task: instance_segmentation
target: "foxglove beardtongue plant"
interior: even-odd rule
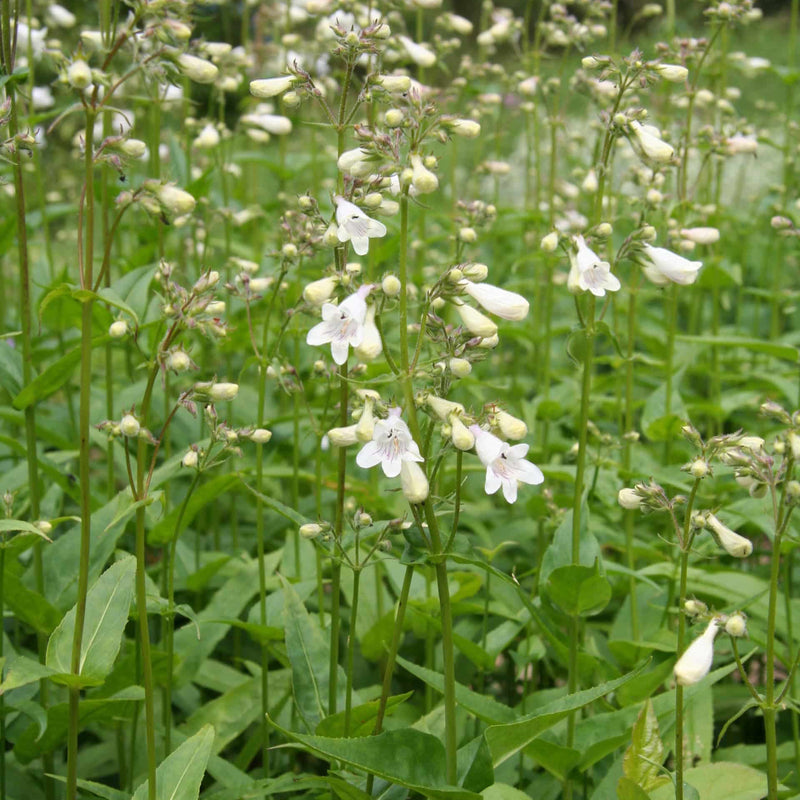
[[[712,513],[707,513],[703,515],[704,523],[711,531],[715,539],[722,548],[730,555],[737,558],[745,558],[752,554],[753,549],[753,545],[751,541],[730,529],[725,525]]]
[[[517,500],[519,483],[534,485],[543,484],[544,476],[538,467],[525,459],[529,449],[527,444],[510,445],[474,423],[469,429],[475,438],[475,449],[482,463],[486,467],[485,490],[487,494],[494,494],[502,487],[503,495],[510,504]]]
[[[322,322],[313,327],[307,334],[306,343],[313,346],[319,346],[330,343],[332,356],[336,364],[340,366],[347,362],[350,346],[357,347],[362,343],[364,335],[367,307],[365,300],[371,289],[371,285],[364,285],[355,293],[350,295],[337,306],[331,303],[324,303],[322,307]]]
[[[521,295],[489,284],[481,283],[475,283],[465,278],[458,283],[461,288],[487,311],[507,320],[514,321],[520,321],[527,316],[529,309],[529,302]]]
[[[714,648],[714,641],[719,628],[717,619],[712,619],[703,633],[692,642],[675,664],[674,673],[676,680],[681,686],[687,686],[695,684],[704,678],[708,673],[712,665]]]
[[[397,477],[401,472],[403,462],[424,462],[417,444],[413,439],[408,426],[400,417],[401,408],[391,408],[387,419],[375,423],[372,441],[366,443],[356,456],[356,464],[365,469],[380,465],[386,477]]]
[[[369,252],[369,238],[379,238],[386,235],[387,230],[384,224],[367,216],[358,206],[338,195],[335,197],[336,207],[337,236],[340,243],[352,242],[353,248],[358,255],[365,255]]]
[[[655,284],[661,286],[666,285],[670,282],[680,285],[690,285],[696,281],[699,270],[703,265],[703,261],[692,261],[665,248],[655,247],[645,243],[642,250],[643,262],[642,266],[646,277]]]

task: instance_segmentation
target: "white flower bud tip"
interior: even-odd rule
[[[120,430],[125,437],[137,437],[141,428],[139,421],[131,414],[126,414],[119,423]]]
[[[222,402],[231,401],[237,396],[239,389],[239,385],[235,383],[226,383],[213,383],[209,390],[209,396],[213,402]]]
[[[129,328],[128,323],[124,320],[117,320],[111,324],[108,332],[110,337],[118,339],[124,337],[128,332]]]
[[[270,430],[262,428],[256,428],[250,435],[250,440],[257,444],[266,444],[272,439],[272,433]]]

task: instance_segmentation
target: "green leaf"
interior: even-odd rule
[[[652,703],[648,698],[639,714],[633,728],[631,739],[631,744],[626,751],[623,760],[623,775],[644,790],[649,790],[663,783],[664,777],[659,768],[664,759],[664,747],[660,737],[658,722]]]
[[[495,783],[481,791],[481,796],[486,800],[531,800],[529,795],[505,783]]]
[[[685,783],[694,789],[697,797],[703,800],[760,800],[767,795],[767,778],[764,773],[747,766],[731,762],[718,762],[687,770],[684,775]],[[669,783],[650,792],[650,800],[671,800],[674,796],[674,787]]]
[[[800,352],[796,347],[767,340],[750,339],[743,337],[721,336],[701,336],[679,335],[675,339],[704,347],[717,347],[740,348],[755,352],[763,353],[788,361],[793,364],[797,363]]]
[[[512,709],[496,701],[488,695],[477,693],[459,683],[456,683],[456,701],[459,706],[483,721],[490,723],[510,722],[516,719],[516,714]],[[397,663],[410,673],[434,688],[440,693],[444,693],[444,679],[443,675],[413,663],[397,655]]]
[[[662,384],[646,400],[642,415],[641,427],[647,437],[652,441],[665,441],[676,437],[679,433],[682,426],[689,418],[688,412],[678,391],[678,386],[684,370],[680,370],[673,378],[669,413],[667,413],[667,383]]]
[[[630,779],[622,776],[617,783],[617,796],[618,800],[650,800],[650,796],[635,782]]]
[[[286,648],[292,670],[292,680],[295,699],[299,711],[309,729],[313,731],[327,714],[329,683],[329,646],[320,629],[317,621],[309,615],[297,593],[289,583],[282,578],[284,598],[284,623],[286,634]]]
[[[118,654],[132,599],[136,559],[131,555],[117,562],[104,572],[88,592],[79,666],[80,685],[100,684],[111,670]],[[76,621],[76,607],[72,607],[51,636],[47,645],[46,665],[62,673],[71,673],[72,642]]]
[[[297,525],[298,527],[313,521],[302,515],[292,508],[284,504],[275,498],[258,492],[254,488],[243,482],[244,486],[255,496],[261,500],[266,506]]]
[[[380,703],[379,699],[351,708],[350,737],[370,736],[374,730]],[[344,737],[345,710],[323,718],[316,729],[314,734],[329,737]],[[403,703],[412,696],[414,692],[410,691],[402,694],[390,696],[387,700],[385,713],[388,717],[394,711],[396,707]]]
[[[477,792],[481,791],[494,782],[494,772],[490,753],[485,739],[482,735],[473,739],[458,749],[457,754],[457,776],[458,784],[468,790]]]
[[[611,585],[604,576],[599,573],[599,568],[597,564],[593,567],[571,565],[560,567],[552,571],[544,588],[546,594],[561,610],[570,615],[589,616],[596,614],[603,610],[611,599]]]
[[[384,732],[378,735],[351,739],[332,738],[299,734],[283,729],[270,719],[271,723],[289,739],[299,744],[306,750],[314,753],[331,762],[337,761],[359,770],[373,773],[378,777],[419,793],[433,800],[477,800],[481,795],[447,784],[444,746],[438,737],[410,728]]]
[[[49,542],[53,541],[36,526],[30,523],[21,520],[7,519],[2,519],[0,522],[0,534],[4,534],[8,532],[21,532],[35,535]],[[0,546],[5,547],[7,543],[4,538]]]
[[[198,486],[186,504],[185,510],[178,504],[173,510],[152,527],[148,534],[148,543],[154,546],[163,545],[171,541],[173,537],[179,537],[181,533],[195,518],[200,511],[223,494],[239,481],[239,476],[234,473],[229,473],[212,478],[207,482]],[[180,520],[180,528],[177,527]]]
[[[49,635],[54,630],[61,620],[61,613],[44,597],[37,592],[30,589],[21,582],[18,576],[11,572],[10,566],[7,561],[4,573],[5,588],[4,586],[5,603],[18,619],[29,625],[39,633]]]
[[[56,674],[56,670],[42,664],[37,660],[19,655],[10,660],[5,677],[0,685],[0,694],[38,681]]]
[[[197,800],[214,739],[214,729],[209,724],[184,742],[159,765],[156,771],[156,800]],[[131,800],[145,800],[148,796],[149,781],[144,781],[135,792]]]
[[[5,343],[0,341],[0,388],[5,389],[12,397],[20,391],[23,381],[22,356],[19,350]]]
[[[51,365],[35,378],[16,395],[12,404],[17,410],[23,410],[35,402],[43,400],[60,389],[71,377],[80,360],[81,354],[80,347],[75,347]]]
[[[617,679],[603,683],[596,687],[569,695],[548,704],[516,722],[489,726],[484,732],[491,751],[494,765],[496,767],[518,752],[538,736],[574,711],[591,703],[616,689],[630,680],[642,670],[645,664],[637,669]]]

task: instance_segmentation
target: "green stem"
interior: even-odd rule
[[[667,335],[665,375],[666,382],[665,417],[669,417],[671,413],[673,385],[674,357],[674,351],[675,335],[677,324],[678,293],[676,283],[669,286],[669,293],[667,309],[667,318],[668,324]],[[666,464],[670,464],[672,441],[672,436],[667,436],[665,443],[664,459]]]
[[[350,731],[352,704],[353,670],[356,634],[356,622],[358,609],[361,569],[357,566],[353,573],[353,596],[351,610],[347,653],[345,711],[344,724],[344,736],[349,737]],[[358,559],[358,553],[356,552],[355,558]]]

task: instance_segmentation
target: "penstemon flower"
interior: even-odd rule
[[[524,319],[529,310],[529,303],[524,297],[516,293],[486,283],[475,283],[465,278],[458,283],[460,287],[486,310],[506,320],[517,321]]]
[[[502,487],[504,497],[510,503],[515,503],[520,482],[532,485],[541,484],[544,480],[543,474],[538,467],[525,459],[529,449],[528,444],[518,444],[512,446],[475,424],[468,429],[474,434],[476,451],[482,463],[486,467],[485,490],[487,494],[494,494]]]
[[[745,558],[752,554],[753,549],[753,545],[751,541],[745,537],[735,532],[722,523],[712,512],[705,515],[705,523],[711,530],[717,543],[730,555],[737,558]]]
[[[413,439],[407,424],[400,418],[401,408],[391,408],[387,419],[376,422],[373,433],[372,441],[366,443],[356,456],[356,463],[363,468],[370,468],[380,464],[386,477],[396,477],[400,475],[403,462],[423,462],[418,445]]]
[[[605,296],[606,291],[615,292],[622,288],[619,279],[610,272],[610,264],[606,261],[602,261],[592,249],[588,247],[583,237],[579,234],[575,239],[577,253],[570,252],[571,267],[568,279],[568,287],[571,292],[576,293],[589,290],[596,298]]]
[[[344,243],[351,240],[354,249],[357,254],[362,256],[368,253],[370,238],[376,238],[385,236],[387,231],[384,224],[369,217],[356,205],[337,195],[334,199],[337,206],[336,211],[337,233],[338,241]]]
[[[357,347],[362,343],[367,310],[365,298],[371,289],[370,285],[365,285],[337,305],[325,302],[322,306],[322,322],[313,327],[307,334],[306,343],[313,346],[319,346],[330,343],[332,356],[336,364],[341,366],[347,362],[350,346]]]
[[[662,163],[670,161],[674,154],[674,148],[660,138],[660,131],[652,126],[644,125],[633,120],[630,124],[633,131],[644,155],[653,161]]]
[[[705,631],[691,643],[675,665],[674,670],[675,677],[678,683],[685,686],[697,683],[708,674],[712,664],[714,640],[718,630],[718,619],[712,619]]]
[[[667,249],[644,244],[643,255],[645,262],[643,266],[646,277],[657,285],[666,285],[669,281],[681,285],[691,285],[697,278],[698,272],[703,265],[702,261],[691,261]]]

